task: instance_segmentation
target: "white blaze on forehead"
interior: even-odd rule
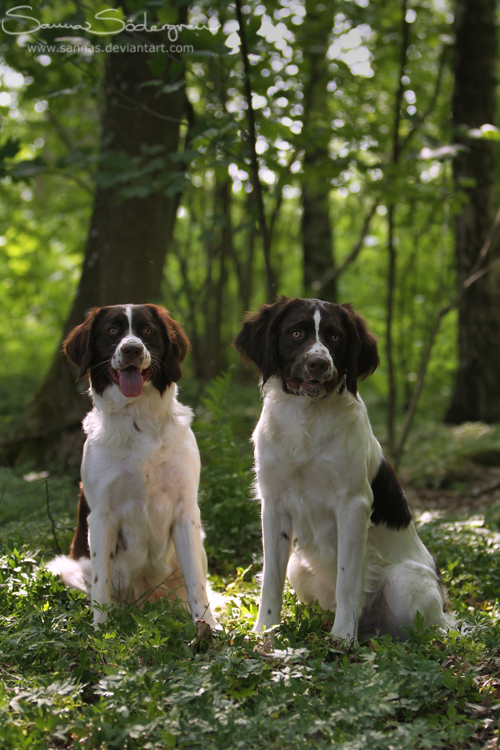
[[[319,309],[317,308],[314,313],[315,330],[316,334],[316,341],[317,343],[321,343],[319,337],[319,329],[321,318],[321,313]]]
[[[333,374],[334,364],[328,348],[321,342],[320,335],[321,311],[317,304],[313,317],[314,319],[316,340],[313,346],[311,346],[307,352],[307,356],[312,355],[318,355],[322,356],[329,361],[329,368]]]
[[[127,360],[123,358],[122,349],[125,346],[132,343],[137,345],[140,348],[142,348],[143,360],[142,359],[141,369],[145,369],[151,365],[151,356],[148,350],[140,338],[133,333],[133,323],[132,318],[134,305],[128,304],[123,306],[128,322],[128,331],[118,343],[111,361],[111,366],[115,369],[121,369],[127,364]]]
[[[132,304],[128,304],[124,306],[125,311],[129,324],[128,336],[132,335]]]

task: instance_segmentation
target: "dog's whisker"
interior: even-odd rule
[[[93,365],[89,367],[89,371],[90,369],[91,371],[98,367],[103,367],[111,364],[111,358],[104,360]]]

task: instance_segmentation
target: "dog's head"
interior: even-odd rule
[[[234,343],[242,358],[254,362],[260,370],[263,384],[272,377],[280,377],[286,393],[323,399],[344,384],[355,397],[357,392],[357,381],[373,373],[379,363],[376,339],[369,331],[363,318],[356,313],[349,304],[339,305],[314,299],[290,299],[282,297],[272,305],[262,305],[257,312],[246,315],[243,326]]]
[[[88,371],[93,390],[101,396],[107,387],[115,384],[126,397],[138,397],[142,392],[144,384],[148,380],[162,395],[167,387],[181,378],[181,365],[189,346],[188,338],[179,323],[173,320],[165,309],[151,304],[139,305],[118,305],[92,309],[84,322],[72,331],[63,344],[63,349],[69,359],[79,367],[78,378],[83,377]]]

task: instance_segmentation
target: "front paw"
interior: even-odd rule
[[[266,616],[261,616],[260,611],[257,619],[252,629],[252,632],[259,633],[272,628],[280,624],[279,618],[276,622],[276,619],[268,615]]]
[[[222,630],[222,627],[211,613],[211,612],[207,611],[201,618],[194,618],[195,623],[203,622],[210,626],[214,630],[218,631]]]
[[[91,609],[93,617],[93,624],[96,629],[98,625],[105,624],[108,618],[108,612],[111,605],[109,604],[100,604],[97,600],[93,600]]]
[[[339,646],[348,646],[350,647],[359,645],[357,634],[357,626],[343,627],[335,623],[331,633],[331,638],[338,642]]]

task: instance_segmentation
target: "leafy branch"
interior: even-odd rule
[[[470,274],[462,283],[455,297],[447,304],[442,307],[438,312],[432,328],[422,360],[416,383],[408,409],[402,432],[394,454],[394,460],[396,469],[400,461],[413,421],[418,402],[423,386],[434,343],[442,321],[450,311],[458,306],[467,290],[471,286],[488,273],[500,266],[500,258],[495,259],[486,265],[482,265],[498,233],[500,225],[500,208],[497,213],[489,234],[480,251]]]

